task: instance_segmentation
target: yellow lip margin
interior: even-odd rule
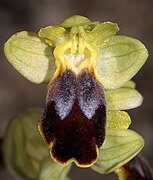
[[[69,159],[67,162],[63,163],[54,157],[52,153],[52,148],[54,144],[54,142],[49,143],[51,144],[47,143],[47,142],[45,138],[45,136],[42,129],[42,124],[41,119],[38,124],[38,129],[43,139],[48,147],[48,148],[50,151],[50,155],[53,160],[59,164],[63,166],[67,166],[71,163],[73,162],[79,167],[83,168],[87,168],[93,165],[97,160],[99,156],[99,151],[97,146],[96,144],[96,148],[97,158],[89,164],[79,164],[77,160],[74,158]]]

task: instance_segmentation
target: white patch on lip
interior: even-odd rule
[[[84,60],[85,60],[85,54],[78,54],[80,53],[73,54],[66,52],[68,53],[65,53],[64,57],[73,65],[76,67],[78,67],[80,63]]]

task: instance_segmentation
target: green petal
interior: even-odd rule
[[[41,164],[41,167],[39,172],[39,176],[38,176],[37,180],[69,180],[69,177],[68,179],[67,175],[71,167],[71,165],[65,167],[60,165],[57,163],[53,162],[50,158],[51,157],[46,157],[48,158],[45,158]]]
[[[136,83],[133,81],[131,80],[127,82],[121,87],[128,88],[130,88],[135,89],[136,87]]]
[[[120,89],[109,90],[105,91],[106,95],[107,102],[108,108],[108,110],[125,110],[135,108],[141,105],[143,101],[143,97],[141,95],[137,90],[129,88],[118,88]]]
[[[37,34],[29,32],[24,31],[14,35],[5,43],[4,50],[6,56],[8,60],[14,67],[17,71],[18,71],[26,78],[30,81],[38,84],[41,83],[45,82],[49,82],[49,81],[53,75],[56,69],[51,47],[50,47],[37,36]]]
[[[142,137],[135,132],[130,130],[119,129],[113,128],[107,129],[107,131],[106,138],[103,145],[99,150],[100,156],[98,160],[91,168],[96,171],[103,174],[111,172],[115,170],[120,167],[126,163],[139,153],[139,152],[142,148],[144,145],[144,141]]]
[[[86,39],[92,43],[96,45],[94,46],[101,46],[108,42],[109,39],[119,31],[119,29],[117,25],[117,24],[109,22],[106,22],[102,23],[98,25],[91,31],[86,31],[85,38]]]
[[[148,52],[144,45],[139,41],[133,38],[128,37],[124,36],[115,36],[111,38],[111,39],[105,46],[100,48],[99,53],[99,59],[96,66],[96,69],[98,73],[100,80],[103,85],[105,89],[113,89],[118,88],[122,86],[136,74],[143,65],[145,62],[148,56]]]
[[[40,163],[44,157],[48,156],[48,150],[41,137],[39,133],[37,128],[39,119],[40,119],[42,113],[42,109],[31,109],[27,111],[14,118],[10,121],[9,125],[6,131],[6,134],[4,139],[3,148],[4,159],[6,166],[12,173],[13,174],[21,179],[27,180],[28,179],[34,179],[37,177],[40,166]]]
[[[91,22],[90,19],[87,18],[83,16],[77,15],[73,15],[75,16],[72,16],[66,19],[60,23],[60,27],[61,26],[65,28],[68,28],[76,26],[81,26],[85,24],[87,24]]]
[[[116,128],[123,129],[127,129],[131,123],[131,119],[127,112],[121,111],[110,111],[112,110],[108,111],[107,118],[107,122],[106,127],[109,128]]]
[[[45,40],[48,44],[52,46],[56,46],[58,44],[56,43],[60,43],[57,41],[61,41],[60,42],[65,40],[66,38],[66,36],[68,36],[67,32],[63,27],[53,26],[47,26],[49,27],[41,28],[38,34],[40,37],[45,38]]]

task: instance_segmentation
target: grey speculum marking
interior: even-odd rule
[[[52,97],[52,98],[55,102],[55,108],[57,112],[61,119],[62,121],[69,114],[71,110],[75,100],[75,98],[79,98],[78,99],[81,110],[88,120],[92,119],[93,115],[94,115],[96,110],[99,106],[101,104],[106,105],[104,92],[102,91],[101,90],[102,88],[95,78],[94,79],[90,73],[86,70],[77,77],[74,73],[69,70],[67,70],[63,75],[59,82],[59,89],[57,94],[56,97]],[[100,90],[101,92],[101,94],[96,92],[96,91]]]

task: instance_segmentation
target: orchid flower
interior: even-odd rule
[[[135,83],[130,79],[138,72],[145,62],[148,56],[148,52],[144,45],[138,40],[129,37],[115,35],[120,30],[116,23],[108,22],[101,23],[99,22],[93,22],[84,16],[75,15],[63,21],[57,25],[53,25],[40,29],[38,33],[23,31],[14,35],[5,43],[4,50],[7,59],[20,74],[30,81],[37,84],[48,83],[46,102],[46,106],[40,120],[38,128],[41,135],[50,150],[50,154],[54,162],[56,162],[61,165],[66,166],[73,162],[80,167],[91,167],[92,169],[101,173],[108,173],[114,171],[133,158],[142,148],[144,144],[143,138],[135,132],[127,129],[131,122],[130,116],[124,110],[131,109],[140,106],[143,100],[142,96],[135,88]]]

